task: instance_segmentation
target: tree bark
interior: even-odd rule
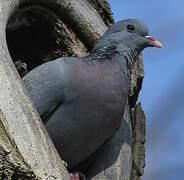
[[[20,1],[13,1],[8,0],[0,2],[0,8],[1,12],[0,17],[0,85],[1,89],[0,98],[0,131],[1,135],[0,142],[1,146],[0,147],[1,174],[0,175],[1,179],[70,179],[68,174],[45,129],[38,115],[29,98],[27,97],[26,92],[22,86],[21,80],[18,75],[9,54],[6,42],[5,34],[6,24],[10,14],[18,5]]]
[[[0,178],[35,179],[69,179],[68,174],[52,143],[49,138],[38,115],[24,89],[12,62],[21,62],[19,68],[26,68],[22,64],[26,63],[28,71],[41,64],[46,61],[52,60],[62,56],[82,56],[87,55],[110,25],[114,22],[110,8],[106,1],[96,0],[89,1],[85,0],[59,0],[2,0],[0,3],[0,55],[0,84],[2,88],[0,96],[0,133],[2,134],[0,138],[0,162],[2,162],[2,169],[0,165]],[[141,87],[144,74],[142,60],[140,56],[132,74],[132,81],[130,90],[129,99],[120,129],[112,139],[105,144],[102,150],[86,174],[88,178],[95,180],[114,180],[118,179],[123,180],[138,180],[143,173],[144,163],[145,122],[145,117],[140,104],[136,105],[137,98]],[[38,41],[33,42],[28,38],[33,37]],[[26,74],[19,71],[21,76]],[[7,39],[8,48],[6,44]],[[43,32],[46,32],[45,36]]]

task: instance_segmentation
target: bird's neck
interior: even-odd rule
[[[105,43],[101,45],[102,44],[98,44],[92,51],[90,55],[89,59],[92,60],[98,61],[103,63],[104,62],[110,61],[113,62],[119,62],[123,61],[122,63],[127,66],[127,69],[131,71],[139,54],[140,54],[141,50],[140,51],[135,48],[131,48],[123,46],[121,44],[110,42],[109,41]]]
[[[129,50],[123,50],[121,51],[122,55],[122,57],[123,55],[126,61],[128,70],[132,71],[132,70],[134,66],[135,62],[137,59],[140,53],[137,51],[133,49]]]

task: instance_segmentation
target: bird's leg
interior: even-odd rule
[[[86,178],[84,174],[79,172],[80,173],[75,173],[77,172],[73,173],[70,173],[71,180],[86,180]]]

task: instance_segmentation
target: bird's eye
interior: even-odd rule
[[[132,25],[127,25],[127,31],[129,32],[133,32],[135,29],[136,28]]]

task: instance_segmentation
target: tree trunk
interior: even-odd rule
[[[104,0],[59,0],[1,0],[0,5],[0,84],[1,88],[0,99],[0,162],[0,179],[70,179],[68,174],[45,129],[35,109],[29,99],[13,64],[15,63],[21,77],[26,73],[26,72],[43,63],[43,62],[52,60],[62,56],[84,56],[93,48],[106,29],[114,22],[109,4]],[[142,80],[144,75],[141,56],[135,66],[132,76],[132,81],[129,99],[122,123],[121,127],[114,137],[104,145],[103,149],[87,172],[87,177],[94,180],[109,180],[113,179],[130,180],[138,180],[143,173],[144,163],[145,121],[145,117],[140,104],[136,105],[137,97],[141,88]]]
[[[1,173],[0,175],[1,179],[55,179],[55,177],[59,179],[69,179],[69,175],[64,167],[62,162],[51,141],[35,109],[27,96],[17,72],[10,57],[6,43],[5,32],[6,24],[10,14],[18,5],[20,1],[13,1],[7,0],[0,2],[0,8],[1,12],[0,17],[0,85],[1,89],[0,98],[0,134],[1,132],[0,141],[0,149]]]

